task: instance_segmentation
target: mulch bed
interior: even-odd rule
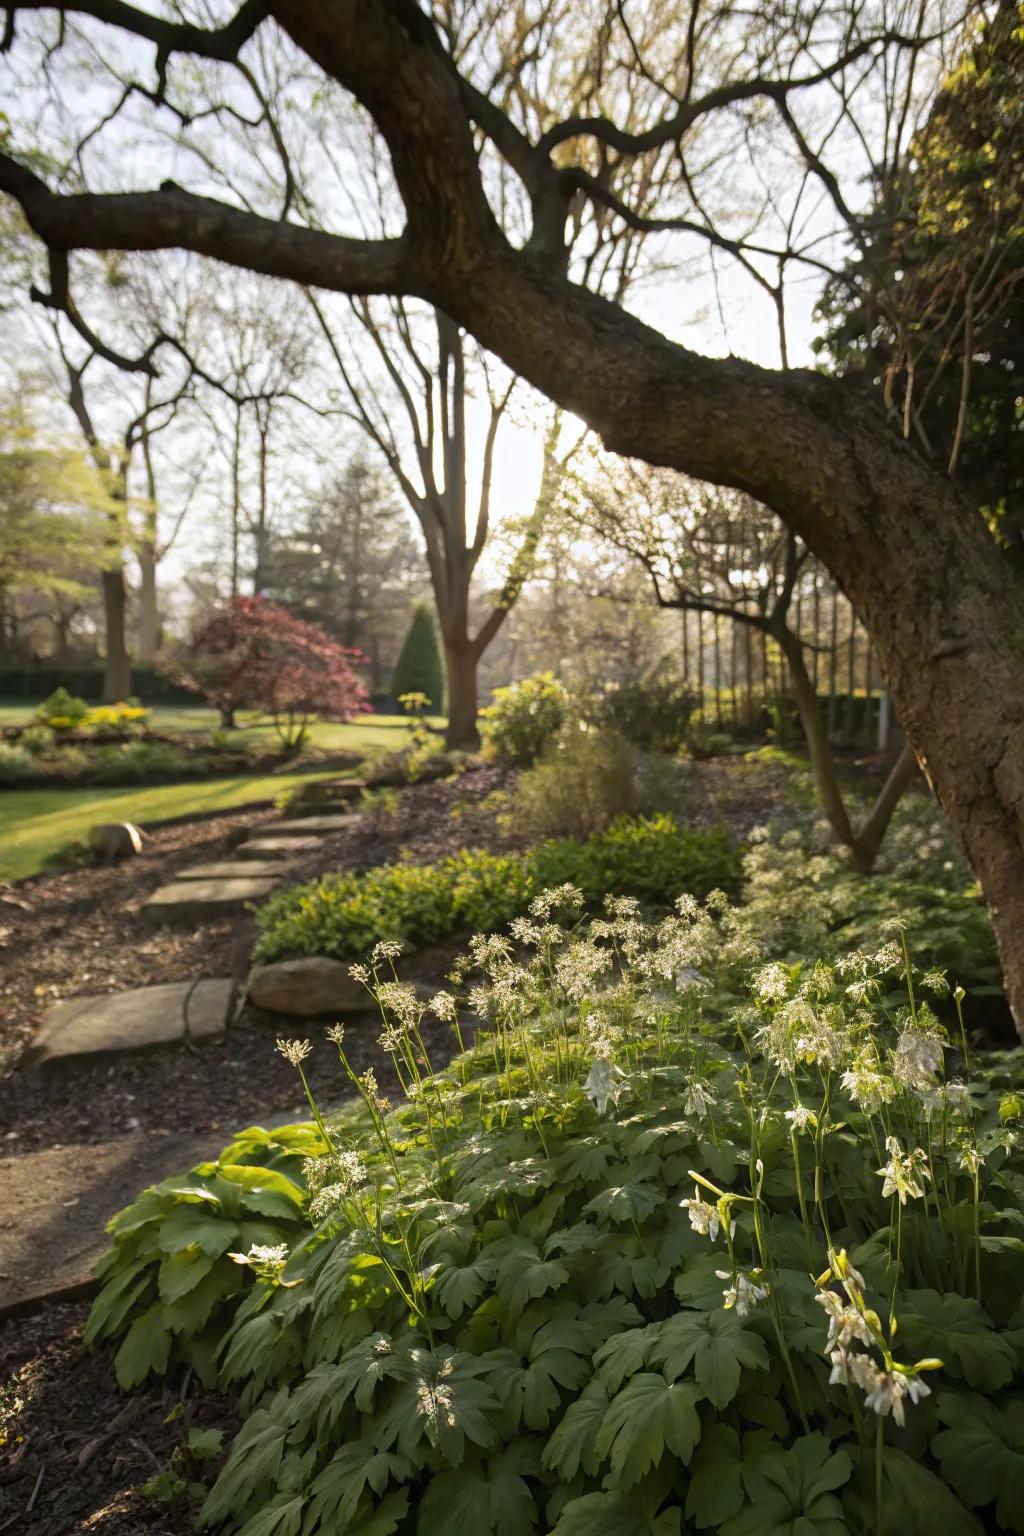
[[[189,1427],[226,1429],[226,1444],[237,1425],[229,1404],[214,1394],[206,1394],[193,1376],[127,1394],[117,1386],[109,1352],[85,1350],[81,1337],[89,1307],[83,1303],[52,1306],[39,1313],[0,1325],[0,1532],[29,1536],[82,1536],[101,1531],[103,1536],[176,1536],[191,1529],[192,1517],[187,1508],[175,1513],[138,1490],[166,1467],[177,1447],[184,1445]],[[210,1477],[217,1463],[202,1463],[203,1476]]]

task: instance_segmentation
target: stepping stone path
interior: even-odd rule
[[[261,861],[254,859],[243,860],[237,858],[191,866],[178,872],[175,883],[203,880],[228,880],[236,878],[278,879],[287,875],[292,868],[292,864],[284,859],[273,858]],[[315,844],[320,840],[312,840]]]
[[[203,979],[148,987],[104,996],[79,996],[52,1006],[23,1058],[25,1065],[36,1066],[218,1037],[224,1033],[235,992],[234,980]],[[353,814],[328,814],[279,820],[247,829],[244,841],[229,858],[198,864],[178,872],[174,879],[154,892],[140,908],[140,918],[152,925],[193,925],[234,915],[270,895],[291,871],[290,855],[315,851],[324,835],[356,826],[362,818]],[[340,779],[312,784],[307,788],[326,792],[326,803],[347,803],[365,787],[362,780]]]
[[[285,863],[292,855],[312,852],[320,846],[322,838],[311,835],[297,834],[272,838],[257,835],[236,847],[232,853],[232,859],[246,861],[274,861],[281,867],[285,867]],[[188,872],[179,872],[180,879]]]
[[[293,815],[248,829],[228,860],[202,864],[178,872],[174,880],[153,893],[140,910],[144,919],[153,924],[190,924],[234,914],[272,893],[288,870],[287,864],[267,861],[287,860],[289,854],[314,851],[324,835],[356,827],[362,819],[357,814],[335,813],[310,816]],[[346,804],[365,787],[364,781],[355,779],[315,781],[306,790],[325,794],[327,803]]]
[[[353,778],[315,780],[303,786],[294,793],[284,814],[286,818],[302,817],[308,811],[333,808],[338,809],[356,802],[367,787],[365,780]]]
[[[360,824],[362,818],[359,814],[328,814],[316,816],[289,818],[263,824],[254,830],[254,835],[262,839],[283,837],[288,838],[295,836],[309,834],[324,835],[353,828]]]
[[[215,920],[244,911],[248,904],[268,896],[281,883],[278,878],[253,877],[246,874],[231,878],[194,879],[180,878],[154,892],[139,910],[143,919],[154,925],[186,925],[207,920]]]
[[[187,1039],[206,1041],[224,1035],[236,988],[232,978],[155,985],[107,995],[84,995],[58,1003],[46,1012],[41,1027],[22,1058],[23,1065],[42,1066],[73,1065],[82,1060],[179,1043]]]

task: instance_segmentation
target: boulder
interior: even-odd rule
[[[297,1017],[309,1017],[346,1012],[376,1010],[376,1005],[365,988],[350,977],[348,965],[324,956],[307,956],[294,959],[256,965],[251,969],[246,985],[247,998],[254,1006],[267,1011]]]
[[[89,846],[95,854],[110,863],[141,853],[143,845],[143,836],[139,828],[129,822],[120,824],[103,824],[93,827],[89,834]]]

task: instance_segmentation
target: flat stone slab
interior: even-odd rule
[[[361,814],[329,814],[289,818],[263,824],[253,830],[253,836],[261,838],[290,837],[305,834],[327,834],[349,829],[358,826],[362,819]]]
[[[187,1038],[200,1041],[218,1038],[224,1034],[236,987],[232,978],[161,984],[107,995],[84,995],[58,1003],[47,1011],[41,1026],[22,1058],[25,1066],[71,1065],[83,1059],[138,1051],[182,1042]]]
[[[248,903],[261,900],[270,894],[280,883],[277,878],[253,877],[246,876],[227,879],[179,879],[157,890],[141,907],[140,914],[151,924],[184,924],[211,919],[215,920],[242,910]]]
[[[294,854],[313,852],[321,846],[321,837],[301,833],[293,836],[280,835],[274,838],[254,837],[233,849],[232,859],[246,861],[275,861],[280,868]]]
[[[291,867],[287,861],[280,859],[269,859],[265,861],[249,860],[234,859],[201,864],[176,871],[175,883],[207,880],[248,879],[277,879],[287,874]],[[318,845],[314,839],[314,846]]]
[[[200,1133],[150,1132],[92,1145],[59,1146],[21,1156],[0,1158],[0,1186],[5,1194],[0,1206],[0,1317],[30,1311],[48,1300],[72,1299],[96,1288],[91,1272],[109,1245],[105,1224],[148,1186],[187,1172],[198,1163],[215,1160],[233,1138],[235,1126],[225,1126]],[[308,1108],[289,1114],[277,1111],[261,1121],[267,1129],[308,1119]]]
[[[347,805],[355,804],[367,787],[366,780],[348,778],[335,780],[318,780],[299,787],[293,793],[284,815],[290,818],[320,811],[338,810]]]

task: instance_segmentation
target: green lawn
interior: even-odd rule
[[[302,781],[325,773],[291,771],[149,787],[41,788],[0,792],[0,880],[20,879],[40,872],[50,854],[84,837],[92,826],[104,821],[131,821],[140,824],[186,814],[226,809],[276,797]],[[399,749],[407,738],[410,722],[403,716],[368,714],[349,724],[327,721],[314,723],[310,731],[312,745],[323,751],[349,750],[360,754]],[[207,733],[218,726],[216,711],[198,708],[153,708],[149,721],[155,729],[169,733]],[[272,751],[278,741],[271,722],[244,711],[237,730],[228,734],[231,740],[261,743]],[[0,727],[28,723],[36,704],[9,701],[0,704]],[[432,725],[443,725],[443,720],[431,719]]]
[[[311,745],[324,750],[344,749],[363,752],[382,748],[386,750],[399,747],[409,729],[408,717],[398,715],[368,714],[358,717],[350,724],[328,721],[316,721],[310,728]],[[150,712],[149,723],[154,730],[170,733],[208,733],[218,727],[219,722],[216,710],[197,707],[155,707]],[[262,742],[272,750],[278,740],[272,722],[254,712],[243,711],[239,713],[239,728],[226,734],[231,742]],[[27,724],[34,714],[37,703],[8,700],[0,702],[0,727]],[[439,718],[431,718],[428,723],[440,727],[444,722]]]
[[[20,879],[40,872],[47,857],[63,847],[85,837],[92,826],[109,821],[129,821],[140,824],[195,813],[225,810],[253,802],[272,799],[302,782],[325,774],[283,774],[247,776],[146,788],[35,789],[0,793],[0,879]]]

